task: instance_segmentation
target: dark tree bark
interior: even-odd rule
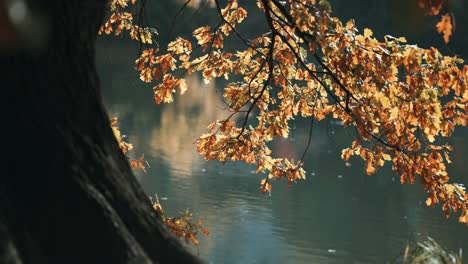
[[[120,151],[109,126],[109,119],[103,108],[99,91],[99,83],[95,67],[94,44],[98,28],[102,21],[108,0],[29,0],[28,5],[29,14],[41,17],[46,29],[46,41],[42,48],[32,49],[27,45],[28,36],[21,36],[19,28],[15,50],[2,51],[0,61],[2,69],[2,98],[6,116],[3,120],[2,130],[7,131],[2,151],[9,156],[0,177],[0,263],[198,263],[199,259],[190,254],[169,232],[151,207],[147,197],[133,175],[125,158]],[[7,8],[4,2],[0,0],[2,15],[4,20]]]

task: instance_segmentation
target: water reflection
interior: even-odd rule
[[[253,168],[242,163],[230,163],[206,162],[196,152],[194,142],[210,122],[228,116],[219,107],[223,107],[213,83],[206,86],[197,76],[191,76],[189,82],[191,89],[183,96],[178,96],[173,104],[156,107],[152,101],[151,86],[142,85],[128,60],[128,50],[139,50],[120,40],[110,46],[106,41],[99,42],[98,61],[104,95],[109,111],[121,119],[121,128],[135,147],[135,152],[144,153],[151,166],[147,174],[136,172],[148,195],[157,194],[168,199],[161,201],[170,215],[189,207],[202,217],[211,234],[200,239],[199,254],[210,263],[384,263],[403,251],[406,241],[431,236],[442,245],[455,251],[461,248],[468,251],[468,230],[454,219],[445,220],[440,208],[429,208],[424,205],[425,194],[419,186],[399,185],[399,179],[386,167],[372,177],[365,176],[363,162],[353,158],[349,167],[340,159],[341,149],[349,145],[354,137],[353,131],[349,131],[329,120],[315,124],[309,153],[305,157],[307,180],[287,188],[283,182],[274,183],[272,196],[262,195],[259,190],[260,176],[251,173]],[[309,134],[309,121],[299,119],[291,133],[292,137],[272,143],[271,147],[276,156],[284,156],[296,160],[300,158]],[[452,143],[455,147],[454,162],[449,172],[456,181],[466,183],[467,161],[468,144],[466,138],[468,129],[457,131]],[[342,5],[345,11],[347,5],[359,6],[352,2]]]
[[[169,214],[174,214],[186,208],[190,208],[203,218],[211,233],[209,237],[201,237],[198,253],[205,259],[214,263],[382,263],[393,258],[402,251],[407,241],[413,239],[423,239],[427,236],[433,237],[444,246],[456,251],[460,248],[468,249],[468,234],[466,227],[457,223],[455,219],[445,220],[439,208],[429,208],[424,205],[424,194],[419,186],[401,186],[397,177],[387,168],[379,171],[376,176],[370,177],[365,176],[363,163],[358,159],[351,160],[351,166],[346,166],[340,158],[341,149],[353,140],[353,133],[331,122],[315,123],[310,150],[305,160],[308,179],[288,189],[282,181],[274,183],[272,196],[262,195],[259,190],[260,176],[250,173],[254,169],[241,163],[230,163],[206,162],[196,152],[194,142],[199,134],[204,132],[210,121],[227,116],[219,108],[222,104],[213,85],[205,85],[198,77],[190,77],[191,88],[187,94],[176,99],[174,104],[157,107],[150,103],[142,107],[140,95],[134,91],[135,99],[126,96],[127,104],[119,103],[122,98],[107,97],[111,111],[120,114],[123,125],[121,129],[130,135],[136,150],[144,152],[151,166],[147,174],[139,173],[141,182],[149,195],[156,193],[168,199],[162,202]],[[299,120],[291,134],[294,138],[277,141],[271,146],[276,155],[285,155],[296,159],[301,156],[309,131],[309,122]],[[457,149],[453,159],[457,164],[452,168],[451,175],[462,175],[467,169],[467,162],[457,162],[467,150],[464,130],[453,139]],[[118,96],[121,92],[115,91]]]
[[[180,172],[175,177],[192,175],[192,170],[198,170],[203,169],[193,167],[202,163],[202,158],[197,154],[195,142],[202,133],[206,133],[208,125],[216,120],[226,118],[229,114],[221,109],[221,102],[214,86],[214,81],[206,85],[198,75],[192,75],[187,78],[189,89],[184,96],[178,96],[173,104],[168,105],[161,109],[160,120],[160,125],[153,128],[150,144],[152,148],[151,151],[154,156],[161,155],[172,170]]]

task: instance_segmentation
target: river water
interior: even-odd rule
[[[192,250],[210,263],[382,263],[393,260],[402,253],[408,241],[420,241],[431,236],[444,247],[458,253],[464,251],[464,260],[468,262],[468,226],[457,223],[456,217],[446,220],[439,206],[430,209],[424,203],[426,197],[420,185],[400,185],[399,178],[386,167],[380,170],[372,177],[366,176],[364,163],[356,158],[347,163],[340,159],[341,150],[349,145],[353,138],[353,133],[332,120],[327,120],[314,124],[311,147],[305,159],[306,181],[301,181],[288,188],[284,182],[274,182],[272,195],[263,195],[259,189],[262,176],[254,174],[254,168],[243,163],[230,163],[206,162],[196,152],[195,142],[198,136],[206,131],[206,126],[212,121],[226,117],[227,113],[223,112],[218,83],[205,84],[198,76],[189,76],[188,81],[190,89],[184,96],[177,96],[175,102],[169,105],[157,106],[153,103],[151,86],[142,84],[131,66],[139,48],[126,41],[99,39],[98,44],[98,67],[101,78],[103,96],[111,117],[119,117],[121,131],[135,147],[128,155],[136,157],[143,152],[151,167],[146,172],[134,171],[149,197],[157,193],[168,215],[174,215],[188,208],[203,219],[204,225],[210,232],[209,236],[199,235],[200,245]],[[276,155],[298,159],[303,152],[309,131],[309,121],[297,119],[290,138],[274,142],[272,148]],[[452,166],[449,171],[455,181],[467,184],[468,158],[468,129],[458,130],[451,142],[455,148]]]

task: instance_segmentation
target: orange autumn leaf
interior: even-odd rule
[[[264,193],[271,193],[271,191],[272,187],[270,181],[269,183],[267,179],[263,179],[261,182],[261,191]]]
[[[110,125],[111,127],[118,144],[122,152],[126,157],[129,161],[132,168],[136,168],[137,167],[146,173],[146,167],[149,167],[149,163],[144,159],[144,154],[141,155],[138,159],[134,159],[129,156],[128,156],[127,152],[133,149],[133,145],[124,141],[123,138],[126,136],[122,136],[120,130],[118,126],[118,118],[115,117],[110,120]]]
[[[133,149],[133,145],[124,141],[123,138],[126,136],[122,136],[118,126],[118,118],[113,118],[110,120],[110,124],[114,135],[121,150],[124,154]]]
[[[452,35],[455,30],[455,23],[453,14],[447,13],[441,17],[440,21],[436,24],[436,28],[437,32],[443,35],[444,42],[447,44],[450,40],[450,36]],[[446,0],[417,0],[418,6],[424,11],[426,15],[435,16],[439,14],[442,9],[445,5]]]
[[[144,154],[142,154],[138,159],[134,159],[130,157],[127,156],[127,157],[130,161],[130,164],[132,168],[136,168],[137,167],[142,170],[142,171],[146,173],[146,166],[150,167],[149,166],[149,164],[144,158]]]
[[[443,35],[444,41],[446,43],[448,43],[452,34],[454,30],[454,27],[452,23],[452,17],[450,14],[447,14],[443,15],[440,21],[436,24],[436,28],[439,33]]]
[[[366,169],[366,174],[370,176],[370,175],[374,174],[376,170],[374,166],[370,163],[368,163]]]
[[[110,120],[111,126],[113,126],[117,125],[118,121],[118,119],[117,118],[113,118]]]

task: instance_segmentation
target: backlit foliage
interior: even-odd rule
[[[444,15],[443,15],[440,21],[436,24],[436,28],[439,33],[443,35],[444,41],[446,43],[448,43],[452,34],[453,30],[454,32],[454,27],[452,23],[452,17],[450,14],[446,14]]]
[[[192,242],[196,247],[199,243],[197,237],[199,231],[206,235],[210,232],[202,226],[202,220],[200,219],[195,223],[193,219],[193,214],[187,209],[177,217],[168,217],[165,213],[156,194],[154,202],[150,196],[150,200],[153,208],[158,213],[169,230],[179,238],[183,238],[187,242]],[[134,159],[128,156],[127,152],[133,148],[132,144],[125,142],[118,127],[118,118],[111,118],[110,124],[120,148],[130,162],[131,167],[137,167],[146,172],[146,169],[145,165],[149,167],[148,162],[144,160],[144,153],[139,159]]]
[[[193,214],[187,209],[177,217],[167,217],[160,203],[157,195],[155,195],[155,201],[151,200],[153,207],[161,216],[163,220],[166,225],[171,231],[174,234],[179,238],[183,238],[187,242],[192,242],[196,247],[199,243],[197,237],[199,230],[205,235],[209,235],[209,231],[202,226],[202,218],[195,222],[193,219]]]
[[[164,50],[146,49],[136,61],[136,68],[144,82],[157,81],[153,89],[156,103],[171,102],[176,91],[183,94],[188,87],[180,74],[181,70],[189,73],[201,72],[206,83],[214,78],[237,79],[226,86],[223,94],[227,109],[233,113],[227,118],[213,122],[197,142],[197,149],[208,160],[233,161],[240,160],[256,166],[256,171],[268,174],[261,182],[261,191],[268,192],[272,190],[271,180],[285,179],[288,185],[306,177],[302,160],[294,162],[284,158],[273,157],[267,143],[278,137],[289,137],[290,121],[299,116],[317,121],[330,117],[341,120],[345,127],[355,127],[356,137],[349,147],[342,151],[342,159],[347,160],[352,156],[359,156],[366,162],[366,174],[371,175],[388,162],[400,177],[400,183],[414,183],[417,176],[428,195],[426,204],[430,206],[440,202],[447,218],[453,212],[459,212],[459,222],[468,223],[468,195],[462,185],[450,183],[446,168],[453,148],[446,142],[457,126],[465,126],[467,122],[468,100],[468,68],[460,58],[444,56],[435,48],[426,49],[407,44],[405,38],[386,35],[382,41],[375,38],[371,29],[358,30],[353,20],[344,23],[332,15],[330,6],[326,0],[257,0],[257,7],[264,15],[269,30],[252,39],[245,39],[236,28],[247,16],[247,11],[235,0],[223,2],[215,1],[221,22],[214,27],[204,26],[194,30],[192,39],[177,38]],[[224,40],[230,37],[236,38],[246,46],[241,50],[229,51],[224,48]]]
[[[120,130],[118,126],[118,120],[117,118],[113,118],[110,120],[110,124],[113,131],[113,133],[115,137],[122,152],[122,153],[126,154],[128,151],[133,149],[133,145],[124,141],[124,136],[122,136]]]
[[[454,21],[454,16],[448,13],[441,16],[441,20],[436,24],[436,28],[437,32],[443,35],[444,42],[447,43],[450,41],[451,36],[455,30]],[[445,4],[446,0],[417,0],[418,6],[423,10],[426,15],[433,16],[437,16],[443,8]]]
[[[104,33],[108,35],[113,32],[116,36],[121,35],[123,31],[128,31],[131,39],[140,41],[142,43],[149,44],[153,44],[153,36],[158,33],[155,29],[146,27],[141,27],[135,24],[134,23],[134,18],[133,13],[121,11],[126,8],[131,4],[132,5],[136,4],[136,0],[110,0],[110,6],[111,14],[108,20],[103,24],[99,30],[99,35]]]
[[[122,135],[118,126],[118,120],[117,118],[113,118],[110,120],[110,124],[114,135],[123,154],[125,154],[126,158],[129,160],[130,164],[133,168],[137,167],[143,171],[146,172],[146,166],[150,167],[149,166],[148,162],[144,159],[144,154],[143,154],[137,159],[132,158],[126,153],[129,151],[133,149],[133,145],[124,141],[124,136]]]

